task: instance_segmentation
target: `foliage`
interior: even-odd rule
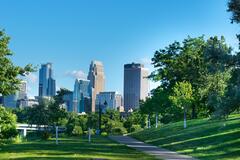
[[[239,67],[239,54],[236,55],[232,54],[232,49],[226,43],[224,37],[219,38],[217,37],[212,37],[207,40],[202,37],[193,38],[189,37],[181,42],[175,42],[166,47],[155,52],[152,62],[156,70],[148,77],[155,81],[160,81],[160,86],[156,89],[152,91],[152,97],[148,98],[145,102],[141,102],[140,108],[143,113],[147,114],[160,113],[161,118],[161,122],[166,123],[179,119],[182,111],[175,107],[188,104],[187,105],[190,110],[191,108],[191,118],[195,118],[198,116],[206,116],[213,115],[219,117],[223,115],[227,115],[233,111],[239,106],[237,101],[236,103],[238,93],[233,93],[238,85],[239,84],[234,83],[233,78],[231,78]],[[187,82],[192,89],[188,91],[191,95],[191,100],[186,97],[185,102],[183,96],[184,88],[180,88],[176,89],[176,85],[183,82]],[[228,106],[234,103],[228,103],[232,98],[228,95],[233,95],[237,95],[233,98],[235,105]],[[231,88],[235,85],[235,89]],[[235,79],[239,79],[236,76]]]
[[[10,37],[5,34],[4,30],[0,30],[0,69],[1,67],[0,74],[0,95],[5,95],[14,94],[18,89],[19,91],[19,86],[21,83],[21,78],[20,80],[19,76],[24,76],[28,74],[33,71],[34,71],[34,69],[31,64],[26,65],[25,67],[15,66],[12,62],[10,58],[13,54],[9,48],[8,46],[10,41]]]
[[[0,106],[0,139],[7,139],[13,137],[15,137],[17,135],[16,124],[16,115],[11,113],[12,112],[7,111],[4,107]]]
[[[126,118],[123,123],[123,125],[127,130],[129,133],[134,131],[135,130],[133,126],[136,125],[140,125],[141,128],[144,128],[146,125],[146,118],[147,118],[146,114],[143,114],[140,110],[136,110],[134,111],[127,117]]]
[[[74,128],[72,132],[72,135],[78,136],[83,134],[83,131],[81,127],[79,126],[74,126]]]
[[[186,108],[184,107],[188,108],[191,104],[194,99],[193,98],[192,93],[193,95],[192,91],[192,87],[190,83],[188,82],[177,82],[173,89],[173,94],[174,95],[170,96],[170,98],[175,105],[181,108]]]
[[[231,17],[232,23],[234,22],[239,23],[240,21],[240,1],[238,0],[229,0],[228,5],[228,11],[231,12],[232,12],[232,19]]]
[[[15,108],[17,109],[13,109],[12,112],[14,114],[16,114],[17,118],[17,122],[20,123],[28,123],[29,108],[25,108],[21,109],[19,108]]]

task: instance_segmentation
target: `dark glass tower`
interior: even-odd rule
[[[39,96],[41,97],[45,96],[52,97],[50,96],[55,96],[56,92],[56,83],[54,79],[53,78],[53,73],[52,64],[50,63],[46,63],[48,64],[42,64],[40,69],[39,72]]]

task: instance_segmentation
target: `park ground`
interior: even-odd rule
[[[154,157],[135,150],[124,145],[115,142],[106,137],[92,137],[92,143],[89,143],[87,137],[69,137],[67,138],[60,138],[59,145],[55,145],[55,139],[51,139],[46,141],[35,140],[27,141],[17,144],[12,144],[0,145],[0,160],[10,159],[23,160],[71,160],[84,159],[101,160],[106,159],[125,160],[138,159],[140,158],[144,160],[154,160]]]
[[[178,122],[165,125],[161,126],[158,129],[154,128],[141,131],[132,134],[131,136],[137,139],[153,145],[171,150],[183,154],[192,156],[199,159],[208,160],[240,160],[240,114],[231,115],[227,120],[215,120],[205,119],[189,120],[187,129],[183,129],[183,122]]]
[[[160,126],[158,128],[146,129],[142,131],[136,132],[130,135],[135,138],[150,144],[186,155],[189,155],[199,159],[208,160],[240,160],[240,114],[230,115],[229,119],[223,120],[211,120],[207,118],[203,119],[190,120],[187,122],[188,126],[186,129],[183,129],[183,122],[178,122]],[[150,160],[155,158],[121,144],[114,142],[107,137],[99,136],[94,136],[92,139],[92,143],[88,143],[87,137],[72,137],[60,138],[59,145],[55,145],[55,139],[51,139],[47,141],[33,140],[24,141],[17,144],[0,144],[0,160],[11,159],[23,160],[38,159],[48,159],[52,160],[57,159],[71,160],[69,159],[117,159],[121,160],[130,159],[141,159]]]

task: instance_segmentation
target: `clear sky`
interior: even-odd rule
[[[123,64],[133,62],[142,62],[151,70],[150,60],[153,56],[155,50],[162,48],[175,40],[181,41],[189,35],[193,37],[204,35],[207,37],[216,35],[219,36],[224,35],[227,41],[231,46],[235,47],[237,43],[235,35],[239,31],[239,27],[230,23],[230,13],[226,13],[227,7],[227,0],[37,0],[0,0],[0,28],[4,29],[11,38],[11,42],[10,47],[15,54],[13,58],[14,63],[21,66],[28,63],[40,66],[41,63],[52,62],[53,64],[55,78],[57,82],[57,87],[63,87],[73,90],[74,77],[79,76],[84,76],[87,74],[91,60],[99,60],[103,62],[105,69],[107,91],[118,91],[122,93],[123,89]],[[29,91],[30,95],[37,95],[38,91],[38,71],[29,76]],[[154,88],[154,83],[150,85]]]

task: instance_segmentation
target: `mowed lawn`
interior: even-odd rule
[[[40,160],[44,159],[49,160],[66,160],[89,159],[94,159],[98,160],[103,159],[116,159],[120,160],[135,159],[140,159],[151,160],[155,159],[154,157],[147,155],[125,146],[114,142],[106,137],[96,137],[92,138],[92,143],[88,143],[87,138],[74,137],[70,138],[61,138],[57,146],[54,139],[46,141],[42,141],[36,140],[32,141],[24,142],[20,144],[12,144],[0,145],[0,160],[6,159],[29,160],[33,160],[31,159]]]
[[[157,146],[165,148],[185,154],[190,155],[197,158],[207,160],[240,160],[240,114],[235,115],[231,115],[227,120],[214,120],[202,119],[192,120],[188,121],[188,128],[183,130],[183,122],[172,123],[167,125],[164,125],[156,129],[149,129],[132,134],[132,136],[138,139]]]

